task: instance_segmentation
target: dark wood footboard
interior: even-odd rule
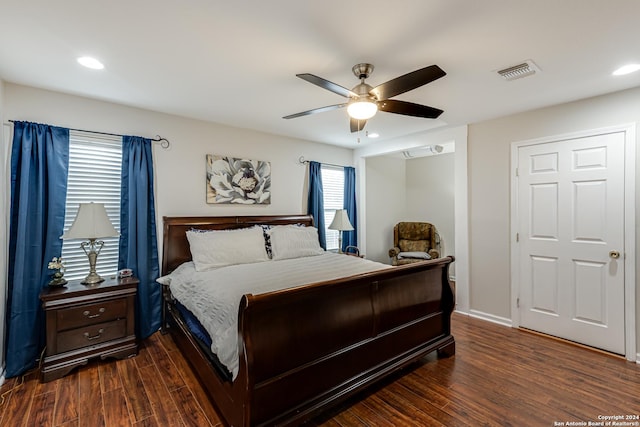
[[[244,295],[239,308],[239,374],[233,382],[226,380],[218,374],[208,361],[206,355],[189,334],[179,314],[172,306],[170,292],[165,292],[167,325],[227,423],[234,426],[275,425],[296,425],[341,402],[366,387],[433,351],[443,356],[455,354],[455,344],[450,328],[450,320],[454,305],[454,295],[448,279],[448,268],[454,257],[446,257],[360,275],[258,295]]]
[[[243,363],[250,381],[247,385],[248,395],[245,402],[252,425],[274,425],[296,423],[308,418],[322,409],[342,401],[367,385],[401,368],[432,351],[441,350],[445,355],[454,353],[454,340],[450,332],[450,315],[453,309],[453,294],[447,280],[447,270],[452,258],[444,258],[436,261],[348,278],[290,290],[254,296],[244,296],[240,309],[240,327]]]

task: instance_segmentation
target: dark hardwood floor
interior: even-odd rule
[[[457,349],[455,357],[439,360],[431,355],[400,374],[308,424],[314,426],[555,426],[574,422],[598,422],[602,416],[622,416],[627,425],[640,425],[640,366],[622,359],[542,336],[454,314],[453,328]],[[221,421],[171,338],[157,333],[142,343],[139,355],[127,360],[93,362],[61,379],[40,384],[36,371],[29,373],[21,386],[19,379],[9,379],[0,389],[4,397],[0,407],[0,426],[218,426]]]

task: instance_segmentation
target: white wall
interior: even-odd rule
[[[154,150],[158,238],[162,238],[162,216],[197,215],[258,215],[297,214],[306,212],[306,195],[307,167],[298,162],[300,155],[309,160],[352,166],[352,150],[207,122],[189,119],[136,108],[13,84],[6,84],[5,97],[5,119],[32,121],[73,128],[150,137],[160,135],[170,140],[171,146],[167,151],[156,144]],[[207,205],[205,199],[205,154],[216,154],[270,161],[272,170],[272,200],[269,206]],[[158,245],[161,252],[161,240]]]
[[[406,214],[405,221],[431,222],[436,227],[441,237],[442,245],[442,255],[455,255],[455,179],[454,175],[455,165],[455,153],[448,153],[439,155],[410,159],[406,161]],[[454,275],[453,264],[449,274]]]
[[[406,164],[404,159],[380,156],[366,159],[366,246],[362,252],[371,260],[389,264],[390,260],[387,252],[393,247],[393,225],[405,218],[406,204],[406,190],[405,186]]]
[[[510,308],[510,147],[513,142],[631,123],[640,126],[640,87],[616,93],[546,108],[470,125],[468,129],[468,150],[470,241],[470,306],[472,310],[508,320],[511,316]],[[636,313],[640,313],[640,289],[636,290]],[[640,209],[636,208],[636,228],[640,223]],[[636,317],[636,332],[640,341],[640,323]],[[638,233],[636,229],[634,236],[638,249]],[[636,181],[636,192],[640,191],[640,185]],[[636,193],[636,204],[640,203],[640,197]],[[640,254],[636,249],[636,266]],[[636,173],[636,180],[640,182],[640,174]]]

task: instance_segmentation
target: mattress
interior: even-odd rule
[[[218,372],[221,378],[230,382],[233,380],[232,375],[225,366],[221,363],[216,355],[212,353],[211,348],[212,339],[211,338],[206,330],[195,316],[178,301],[175,301],[175,306],[194,340]]]

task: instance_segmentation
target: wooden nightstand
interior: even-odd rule
[[[135,298],[139,281],[134,277],[119,279],[108,279],[96,285],[89,286],[81,284],[79,280],[70,282],[63,288],[48,288],[42,291],[40,297],[46,316],[46,350],[41,369],[41,379],[45,382],[62,377],[78,366],[85,365],[89,359],[96,357],[105,358],[109,357],[124,358],[137,354],[138,348],[135,332]]]

